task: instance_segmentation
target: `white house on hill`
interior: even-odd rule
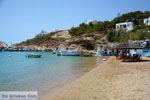
[[[121,29],[126,30],[124,31],[129,31],[133,30],[133,24],[134,26],[133,22],[124,22],[122,23],[117,23],[116,26],[116,31],[120,30]]]
[[[150,26],[150,17],[145,19],[144,20],[144,24]]]

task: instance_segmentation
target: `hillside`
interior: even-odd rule
[[[57,44],[58,46],[60,42],[64,42],[64,40],[71,38],[71,37],[68,30],[61,30],[59,31],[58,31],[46,33],[41,32],[33,38],[31,39],[29,39],[20,43],[16,44],[16,46],[28,46],[33,45],[41,47],[45,46],[43,47],[55,48]]]
[[[120,15],[112,20],[113,21],[97,21],[86,23],[82,23],[77,27],[72,27],[71,29],[67,30],[63,30],[47,33],[42,33],[42,32],[33,38],[31,39],[29,39],[18,44],[15,45],[20,46],[28,46],[30,45],[43,46],[51,48],[57,47],[58,45],[64,43],[62,44],[68,45],[73,43],[87,47],[89,46],[87,45],[94,46],[98,42],[121,42],[125,41],[129,39],[131,40],[135,40],[150,39],[150,26],[147,26],[143,24],[143,19],[146,18],[150,17],[150,11],[144,11],[146,12],[138,11],[134,11],[136,12],[131,12],[124,14]],[[130,21],[134,23],[134,28],[132,31],[128,32],[121,30],[117,32],[115,30],[115,25],[116,23],[125,22],[126,20],[126,22]]]

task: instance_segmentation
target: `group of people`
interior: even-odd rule
[[[125,62],[131,62],[140,61],[140,59],[141,55],[137,54],[135,54],[131,55],[129,51],[123,51],[125,52],[121,51],[116,55],[117,59],[122,59],[124,63]]]

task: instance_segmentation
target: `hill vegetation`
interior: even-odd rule
[[[136,12],[132,12],[124,14],[115,18],[111,21],[98,21],[97,23],[93,23],[91,22],[87,24],[83,23],[82,23],[77,27],[72,27],[69,32],[73,36],[79,36],[85,34],[90,34],[96,32],[100,34],[107,34],[108,36],[108,41],[111,42],[122,42],[128,39],[133,40],[150,39],[150,32],[149,34],[150,27],[145,25],[144,26],[143,19],[146,18],[150,17],[150,11],[140,12],[142,11],[134,11]],[[115,31],[115,27],[116,23],[119,23],[124,22],[126,21],[130,21],[134,23],[134,30],[130,31],[131,32],[126,32],[122,30],[121,30],[118,32]]]
[[[57,44],[57,46],[61,43],[66,43],[67,40],[67,44],[70,43],[76,43],[81,45],[86,48],[94,48],[95,43],[100,42],[98,41],[107,42],[123,42],[129,39],[132,40],[137,40],[150,39],[150,26],[148,26],[144,25],[143,20],[145,18],[146,18],[150,17],[150,11],[144,11],[146,12],[138,11],[134,11],[136,12],[132,12],[120,15],[112,20],[110,21],[99,21],[86,23],[82,23],[77,27],[72,27],[69,31],[70,38],[63,38],[58,36],[57,34],[61,35],[58,33],[62,32],[61,34],[64,32],[62,31],[63,30],[59,31],[52,32],[45,34],[42,32],[33,38],[31,39],[29,39],[18,44],[16,45],[33,45],[51,47],[55,47]],[[134,28],[132,31],[126,32],[122,30],[117,31],[116,33],[115,28],[116,23],[126,22],[124,21],[126,21],[132,21],[134,24]],[[66,36],[69,34],[65,35]],[[54,37],[56,38],[53,38]]]

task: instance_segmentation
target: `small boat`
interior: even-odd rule
[[[32,58],[41,58],[41,55],[30,54],[25,57]]]
[[[60,52],[60,55],[63,56],[80,56],[80,54],[77,49],[73,47],[69,47],[67,50],[64,50]]]
[[[77,51],[73,51],[65,50],[67,51],[62,51],[61,54],[61,56],[80,56],[80,55]]]
[[[56,54],[56,53],[58,49],[59,48],[55,48],[53,49],[52,50],[52,54]]]
[[[54,53],[52,54],[56,54],[56,50],[51,51]]]
[[[58,56],[61,56],[61,53],[67,49],[60,47],[62,48],[58,48],[56,51],[56,55]]]

